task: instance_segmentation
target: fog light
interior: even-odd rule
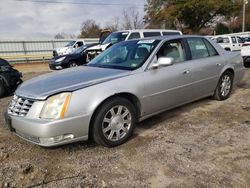
[[[46,138],[40,138],[40,143],[46,145],[48,145],[61,142],[66,140],[70,140],[74,138],[74,135],[72,134],[67,134],[63,135],[59,135],[54,137]]]

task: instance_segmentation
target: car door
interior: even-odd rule
[[[157,58],[164,57],[169,57],[174,59],[173,65],[163,67],[159,67],[155,69],[150,69],[146,70],[144,77],[145,77],[145,94],[144,98],[146,102],[147,107],[146,108],[147,113],[149,114],[173,107],[184,103],[190,99],[190,93],[191,91],[188,85],[190,81],[191,74],[190,69],[191,71],[191,66],[190,62],[186,61],[187,57],[186,54],[186,50],[184,44],[182,40],[172,40],[164,43],[160,49],[155,57],[155,61],[157,61]]]
[[[222,56],[219,55],[219,54],[209,41],[207,39],[196,37],[192,38],[187,38],[186,41],[189,48],[192,60],[191,59],[190,64],[192,64],[192,74],[190,87],[192,90],[193,99],[200,98],[204,96],[206,96],[212,93],[215,89],[221,72],[224,64],[226,63],[226,59]]]
[[[242,38],[238,37],[236,37],[238,44],[238,50],[241,50],[242,47],[244,42]]]
[[[235,36],[233,36],[231,37],[232,43],[232,51],[236,51],[240,50],[241,47],[237,40]]]

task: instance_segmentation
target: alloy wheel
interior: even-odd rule
[[[232,86],[231,81],[231,79],[229,75],[224,75],[221,80],[220,91],[221,95],[224,97],[228,95],[230,93],[231,89],[231,84]]]
[[[102,124],[102,129],[103,133],[106,138],[107,139],[111,141],[117,141],[125,137],[131,127],[132,120],[131,116],[131,112],[128,109],[128,108],[122,105],[118,105],[120,106],[115,106],[110,109],[105,115]]]

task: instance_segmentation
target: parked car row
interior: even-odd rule
[[[110,34],[107,36],[108,31],[103,31],[101,34],[100,38],[100,42],[97,44],[85,45],[81,45],[81,47],[74,50],[69,53],[61,53],[63,54],[57,53],[56,56],[54,52],[54,57],[49,64],[50,68],[54,70],[59,70],[64,68],[68,68],[85,64],[91,60],[102,52],[107,49],[114,44],[123,41],[139,38],[143,38],[155,36],[162,36],[177,35],[181,35],[183,34],[179,31],[175,30],[167,30],[149,29],[146,29],[142,30],[127,30],[114,32]],[[105,35],[105,37],[102,36]],[[66,48],[61,48],[64,49]]]
[[[247,37],[243,38],[238,36],[224,35],[218,35],[220,36],[210,37],[210,38],[215,41],[227,51],[241,51],[241,55],[243,59],[245,67],[250,67],[250,37]]]
[[[63,47],[54,49],[53,52],[53,57],[61,56],[73,53],[74,51],[83,46],[86,45],[85,41],[83,40],[72,40],[69,42]],[[102,30],[99,37],[99,43],[96,44],[96,45],[103,42],[106,38],[111,32],[110,30]]]
[[[134,39],[120,42],[111,46],[86,65],[65,70],[57,71],[37,77],[25,82],[18,87],[5,115],[6,121],[10,130],[22,138],[35,144],[47,147],[82,141],[92,137],[96,143],[109,147],[117,146],[127,141],[132,135],[137,122],[169,109],[212,95],[215,100],[226,100],[230,95],[234,84],[239,83],[243,76],[244,71],[242,59],[239,53],[228,53],[216,43],[204,37],[196,36],[180,36],[174,35],[166,37],[159,36],[155,37]]]

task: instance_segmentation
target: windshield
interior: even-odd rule
[[[65,47],[69,47],[74,45],[76,41],[71,41],[66,45],[65,46]]]
[[[74,50],[73,53],[76,54],[80,53],[85,49],[86,49],[87,46],[85,45],[82,46]]]
[[[102,44],[107,44],[111,43],[114,44],[125,40],[128,34],[128,32],[116,32],[112,33],[104,40]]]
[[[134,70],[142,66],[152,52],[159,42],[159,40],[131,40],[133,41],[128,41],[116,44],[105,51],[92,60],[87,66],[109,68],[127,70]]]

